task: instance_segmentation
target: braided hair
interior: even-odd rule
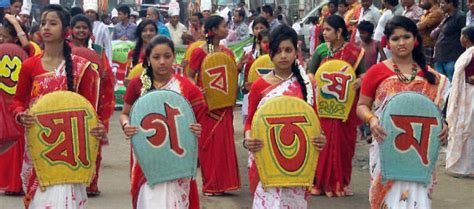
[[[204,27],[204,32],[205,32],[208,49],[208,52],[211,53],[214,51],[213,39],[215,35],[213,31],[213,29],[217,29],[221,23],[225,21],[225,20],[223,17],[219,16],[209,16],[211,17],[207,18]]]
[[[270,57],[272,58],[278,53],[279,49],[280,43],[286,40],[290,40],[296,51],[297,49],[297,34],[292,28],[288,26],[283,24],[274,29],[271,33],[269,38],[270,42]],[[308,91],[305,80],[298,66],[298,64],[295,58],[295,60],[291,68],[291,70],[293,74],[296,78],[298,83],[300,84],[303,95],[303,98],[308,98]]]
[[[166,37],[161,35],[158,35],[153,38],[147,46],[145,50],[145,56],[143,64],[143,66],[145,69],[140,78],[142,83],[141,95],[143,95],[149,91],[154,89],[153,82],[154,77],[153,76],[153,69],[149,62],[151,54],[152,51],[154,47],[161,44],[165,44],[171,48],[173,54],[175,54],[175,49],[173,41]]]
[[[143,40],[141,36],[143,32],[147,25],[152,25],[155,29],[155,30],[158,34],[158,29],[156,24],[154,21],[150,20],[143,20],[137,27],[137,29],[135,33],[136,37],[138,38],[132,56],[132,64],[133,66],[137,65],[139,60],[139,56],[143,46]]]
[[[258,16],[260,17],[255,18],[252,25],[252,30],[254,30],[257,25],[260,24],[264,26],[267,30],[270,29],[270,26],[268,22],[265,18]],[[252,47],[252,51],[255,51],[257,43],[257,38],[258,34],[254,34]]]
[[[70,15],[61,5],[55,4],[50,4],[45,7],[41,13],[41,18],[45,18],[47,14],[51,12],[55,12],[61,21],[63,33],[63,41],[64,39],[63,48],[63,54],[65,61],[65,68],[67,80],[67,86],[69,91],[74,91],[74,81],[73,68],[72,55],[72,51],[67,39],[65,37],[69,28],[70,24]]]

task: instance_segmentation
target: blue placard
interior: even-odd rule
[[[381,167],[383,181],[390,180],[412,181],[427,184],[431,181],[432,171],[436,163],[440,146],[439,137],[443,124],[442,116],[436,105],[427,96],[413,92],[404,92],[396,95],[391,98],[384,108],[381,117],[382,126],[386,132],[387,136],[380,145]]]
[[[131,110],[131,125],[139,127],[139,132],[132,137],[132,145],[134,153],[150,186],[163,182],[186,177],[195,177],[197,165],[197,140],[193,133],[189,130],[189,125],[196,122],[192,108],[188,101],[182,96],[174,91],[166,90],[156,90],[148,93],[138,99],[133,106]]]

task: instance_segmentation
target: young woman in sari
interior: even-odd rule
[[[306,187],[289,187],[269,188],[263,189],[262,184],[260,181],[253,153],[262,149],[263,143],[261,139],[255,139],[251,138],[251,126],[254,115],[257,109],[270,99],[277,96],[285,95],[298,97],[314,107],[315,101],[313,85],[308,76],[305,74],[304,69],[300,68],[296,62],[297,50],[297,34],[290,26],[282,25],[274,29],[270,36],[270,54],[272,61],[275,65],[275,70],[260,78],[253,83],[249,95],[249,116],[245,125],[245,138],[243,144],[251,153],[248,160],[252,162],[249,172],[250,187],[254,195],[253,204],[253,209],[277,209],[282,208],[303,209],[307,208],[307,203],[310,196]],[[311,139],[313,144],[320,150],[324,145],[327,139],[323,136]]]
[[[22,131],[17,129],[10,131],[9,136],[2,135],[0,136],[9,138],[11,137],[16,138],[15,142],[10,146],[2,154],[0,150],[0,191],[5,191],[5,195],[11,196],[21,195],[23,194],[22,183],[20,175],[22,166],[25,144]],[[15,44],[19,46],[28,53],[29,56],[33,56],[35,52],[34,48],[31,46],[25,33],[25,29],[18,21],[14,15],[6,14],[4,19],[0,25],[0,44],[7,43]],[[10,111],[8,111],[8,103],[1,102],[0,107],[0,121],[5,124],[10,124],[1,127],[16,127],[15,122],[10,120],[12,116]],[[0,91],[0,97],[6,97],[11,98],[11,95],[1,90]],[[4,76],[3,75],[0,83],[5,83]],[[6,81],[11,82],[7,76]],[[15,134],[15,136],[11,136],[10,134]]]
[[[335,196],[353,195],[349,188],[352,170],[352,159],[354,155],[357,136],[357,128],[360,124],[356,114],[356,110],[357,96],[347,120],[344,123],[341,119],[325,118],[320,118],[321,125],[326,134],[328,140],[327,144],[320,154],[316,171],[315,184],[311,191],[312,195],[318,195],[325,194],[329,197]],[[363,59],[364,53],[363,49],[351,43],[346,42],[344,37],[348,34],[344,21],[341,16],[334,15],[327,17],[323,25],[323,35],[326,42],[319,45],[314,53],[308,69],[308,73],[314,75],[320,66],[324,63],[330,60],[343,60],[350,64],[358,77],[355,82],[353,88],[358,89],[365,70]]]
[[[387,208],[407,209],[408,208],[422,208],[427,209],[431,208],[431,193],[433,190],[433,185],[436,181],[435,175],[432,176],[432,181],[427,186],[422,183],[394,180],[382,181],[379,150],[379,145],[387,135],[381,126],[379,117],[382,110],[382,105],[398,92],[411,91],[423,94],[428,97],[442,110],[447,96],[449,83],[445,76],[438,73],[427,66],[423,52],[422,40],[415,23],[408,18],[400,16],[396,16],[387,23],[384,33],[388,40],[388,47],[390,47],[392,52],[392,58],[377,64],[370,68],[365,75],[362,83],[361,92],[358,104],[357,113],[359,117],[369,124],[372,132],[373,141],[370,150],[370,165],[371,183],[369,195],[370,204],[372,209]],[[446,122],[438,138],[442,141],[446,139],[448,130]]]
[[[463,177],[474,177],[474,127],[473,114],[474,84],[474,27],[471,26],[463,29],[461,33],[461,44],[467,49],[458,59],[455,65],[452,87],[447,107],[447,121],[450,125],[446,164],[447,173],[454,176]]]
[[[203,128],[201,136],[199,140],[199,160],[201,168],[203,183],[202,191],[208,196],[221,195],[227,191],[236,190],[240,188],[240,180],[237,161],[234,138],[233,117],[233,107],[229,107],[206,112],[201,123]],[[202,73],[201,65],[206,56],[210,53],[217,52],[224,52],[234,59],[233,53],[231,50],[219,45],[220,40],[225,39],[228,34],[227,25],[223,17],[217,16],[212,16],[206,19],[205,30],[208,42],[193,50],[190,60],[190,70],[188,74],[188,78],[197,84],[202,90],[203,86],[201,79],[195,80],[196,75]]]
[[[99,92],[98,84],[100,79],[98,73],[90,66],[90,62],[81,57],[76,56],[72,54],[70,46],[66,39],[66,33],[69,29],[70,20],[69,15],[65,9],[59,5],[52,4],[44,8],[41,17],[41,34],[43,38],[45,48],[43,53],[39,55],[28,59],[23,63],[18,82],[17,91],[12,104],[11,109],[14,114],[17,121],[25,128],[30,127],[34,124],[35,119],[28,112],[29,107],[38,99],[42,96],[48,93],[61,90],[75,91],[83,96],[93,104],[97,104],[97,100]],[[58,208],[85,208],[87,204],[86,185],[82,184],[60,184],[48,186],[43,190],[38,189],[39,183],[29,153],[24,158],[22,175],[26,190],[25,201],[25,208],[47,208],[51,207]],[[99,125],[91,130],[92,135],[99,140],[105,136],[106,132],[101,122]]]
[[[266,19],[262,17],[258,17],[253,21],[252,28],[254,37],[253,42],[251,46],[244,48],[244,55],[240,59],[238,66],[239,69],[243,69],[244,75],[244,84],[242,87],[242,92],[244,93],[242,109],[243,121],[245,123],[248,113],[248,93],[252,84],[248,82],[248,77],[249,71],[254,61],[261,55],[268,54],[269,42],[268,43],[269,29],[270,27]],[[264,33],[260,34],[261,31],[265,31]]]
[[[93,43],[92,29],[92,25],[89,19],[83,15],[76,15],[71,19],[72,37],[72,47],[85,47],[94,50],[99,55],[103,69],[98,69],[100,77],[100,88],[98,108],[99,118],[104,124],[104,125],[108,131],[109,126],[109,120],[114,111],[115,101],[114,89],[115,85],[115,79],[106,54],[102,47]],[[107,145],[109,141],[105,138],[101,142],[101,146],[99,146],[99,150],[96,162],[96,171],[93,180],[87,189],[88,196],[95,196],[100,194],[98,187],[100,165],[102,158],[102,145]]]
[[[137,39],[136,43],[135,48],[129,51],[126,63],[126,76],[124,80],[124,85],[127,86],[129,81],[127,77],[130,72],[133,68],[139,64],[143,63],[146,48],[151,39],[158,34],[158,29],[156,23],[151,20],[144,20],[137,26],[136,35]]]
[[[120,122],[124,132],[128,139],[138,132],[138,127],[129,125],[131,107],[138,98],[149,91],[157,89],[165,89],[174,91],[184,96],[191,103],[195,117],[199,123],[206,110],[205,101],[199,89],[186,78],[179,75],[173,74],[173,64],[175,60],[175,51],[173,42],[169,39],[163,36],[157,36],[151,40],[145,51],[145,58],[144,63],[145,70],[142,75],[131,80],[124,97],[124,106],[120,118]],[[191,178],[183,178],[158,184],[153,187],[149,186],[145,177],[137,160],[132,153],[131,190],[133,209],[175,208],[184,208],[199,209],[199,196],[196,181]],[[201,133],[201,124],[192,124],[189,128],[198,138]]]

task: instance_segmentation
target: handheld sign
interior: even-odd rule
[[[20,71],[23,62],[28,56],[26,52],[16,44],[6,43],[4,44],[0,44],[0,115],[0,153],[10,147],[18,138],[22,137],[22,133],[18,129],[12,114],[9,110],[12,101],[15,94]]]
[[[252,65],[249,71],[248,80],[248,82],[253,82],[264,75],[272,71],[275,67],[269,55],[264,55],[257,58]]]
[[[70,183],[82,183],[89,185],[92,179],[95,170],[99,141],[90,134],[90,130],[98,125],[98,121],[96,113],[89,101],[82,96],[76,93],[68,91],[56,91],[45,95],[40,98],[34,103],[29,112],[35,119],[35,124],[31,127],[27,129],[27,140],[28,150],[33,160],[35,170],[42,188],[52,185]]]
[[[201,69],[202,69],[200,75],[203,87],[205,90],[205,96],[207,104],[208,104],[209,110],[214,110],[234,106],[236,101],[237,93],[238,77],[238,73],[237,66],[234,60],[228,55],[222,52],[219,52],[207,55],[202,64]]]
[[[143,63],[138,63],[140,64],[135,65],[130,71],[127,77],[128,80],[132,80],[134,78],[139,76],[143,73],[144,69],[143,65],[141,64]]]
[[[404,92],[396,95],[391,98],[384,108],[381,116],[382,126],[387,134],[387,136],[380,145],[381,164],[382,176],[383,180],[391,179],[397,180],[421,182],[427,184],[431,181],[432,170],[437,161],[440,144],[438,135],[440,134],[443,125],[442,116],[438,108],[429,98],[424,95],[413,92]]]
[[[185,51],[184,57],[182,61],[188,63],[183,67],[185,67],[184,71],[185,75],[189,75],[190,67],[189,62],[191,58],[192,53],[195,48],[199,47],[207,42],[203,41],[196,41],[188,46],[188,47]]]
[[[254,138],[263,140],[263,149],[255,154],[255,158],[257,165],[259,176],[264,187],[309,186],[313,183],[318,157],[318,152],[312,144],[310,139],[320,135],[320,124],[313,108],[303,100],[296,97],[286,96],[280,96],[271,99],[257,109],[252,124],[251,134],[253,139]]]
[[[197,165],[197,139],[191,131],[189,125],[196,122],[191,106],[185,98],[176,92],[169,90],[156,90],[148,93],[138,99],[134,104],[131,110],[131,125],[139,127],[139,132],[132,137],[132,145],[134,153],[143,171],[149,185],[152,186],[159,183],[176,179],[195,176]]]
[[[341,119],[346,122],[355,99],[356,91],[353,87],[356,77],[354,70],[350,64],[342,60],[331,60],[324,63],[319,67],[315,76],[317,87],[317,108],[319,117]]]

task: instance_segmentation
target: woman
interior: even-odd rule
[[[253,209],[268,208],[277,209],[282,208],[305,209],[310,196],[305,187],[291,187],[269,188],[263,189],[262,184],[259,179],[258,173],[253,155],[256,152],[262,149],[263,143],[261,139],[251,139],[251,126],[254,115],[258,107],[262,106],[265,102],[274,97],[283,95],[294,96],[302,99],[314,107],[315,102],[312,82],[309,79],[302,68],[299,68],[296,62],[297,46],[297,34],[293,29],[286,25],[282,25],[274,29],[270,36],[270,56],[275,66],[273,73],[269,73],[255,81],[251,88],[249,96],[249,116],[245,125],[245,138],[243,144],[245,148],[252,152],[249,156],[249,160],[252,164],[249,171],[250,187],[257,187],[251,192],[254,194],[253,205]],[[319,150],[325,145],[325,137],[312,138],[312,142]],[[258,183],[255,185],[251,184]]]
[[[202,26],[203,16],[200,12],[196,12],[191,16],[189,26],[189,32],[188,32],[192,39],[188,41],[188,44],[190,44],[196,41],[205,40],[204,32],[203,31]]]
[[[21,136],[8,150],[0,155],[0,191],[5,191],[5,195],[12,196],[23,195],[22,183],[20,175],[22,166],[25,143]],[[0,25],[0,44],[7,43],[16,44],[25,50],[30,56],[34,56],[34,48],[30,46],[28,39],[24,31],[25,28],[21,26],[15,17],[9,14],[6,14],[4,19]],[[8,106],[0,110],[1,112],[6,111],[0,115],[8,115],[11,119],[11,112],[7,111]],[[3,97],[4,91],[0,90],[0,97]],[[3,75],[0,83],[4,84]],[[18,129],[16,134],[22,134]],[[5,96],[11,98],[10,93]],[[13,123],[10,127],[15,126]],[[4,119],[2,116],[0,120]],[[8,76],[6,79],[9,80]],[[8,102],[5,106],[9,104]]]
[[[429,68],[426,64],[421,38],[415,23],[408,18],[400,16],[395,16],[392,20],[387,23],[384,33],[388,40],[388,47],[390,47],[392,52],[392,58],[384,61],[375,65],[368,70],[363,80],[360,97],[357,110],[357,115],[367,123],[369,124],[374,140],[370,149],[370,165],[371,183],[369,195],[370,204],[372,209],[387,208],[395,208],[399,209],[410,208],[422,208],[427,209],[431,208],[431,194],[433,187],[433,182],[437,182],[434,174],[432,177],[432,181],[428,186],[421,183],[394,180],[382,181],[381,169],[380,164],[379,145],[385,138],[386,134],[380,124],[380,120],[381,106],[393,96],[398,93],[406,91],[411,91],[423,94],[432,99],[441,111],[442,111],[448,91],[449,82],[446,77]],[[439,137],[443,142],[447,136],[447,124],[443,123],[443,128]]]
[[[35,119],[28,112],[29,107],[38,99],[43,95],[52,92],[62,90],[76,91],[87,99],[93,104],[97,104],[98,89],[91,88],[91,84],[99,82],[99,76],[95,70],[90,66],[90,62],[78,56],[72,55],[70,46],[66,39],[66,33],[69,29],[70,20],[69,15],[65,9],[59,5],[52,5],[46,6],[41,14],[41,34],[43,38],[45,48],[43,53],[39,55],[28,59],[23,63],[16,94],[11,107],[17,121],[26,128],[31,127],[34,123]],[[25,155],[22,174],[24,174],[23,182],[26,184],[25,207],[36,208],[85,208],[87,204],[86,185],[82,184],[60,184],[48,186],[43,190],[38,189],[38,180],[31,160],[31,156]],[[100,122],[99,125],[91,130],[91,134],[99,140],[105,136],[105,128]]]
[[[236,190],[240,188],[240,181],[234,139],[233,116],[233,107],[229,107],[207,112],[202,120],[203,134],[200,138],[199,143],[199,157],[201,168],[203,183],[202,190],[206,196],[222,195],[227,191]],[[193,50],[190,60],[190,70],[188,73],[188,78],[195,83],[195,75],[202,73],[201,65],[206,56],[211,53],[218,52],[222,52],[226,53],[234,59],[233,53],[231,50],[219,45],[220,40],[225,39],[228,34],[227,25],[223,17],[217,16],[210,16],[205,23],[205,31],[207,38],[207,43]],[[198,79],[196,84],[201,88],[203,88],[202,80]]]
[[[473,124],[472,117],[474,105],[472,105],[472,100],[474,97],[474,58],[474,27],[470,26],[463,29],[461,33],[461,44],[467,49],[458,59],[455,65],[455,68],[450,96],[447,107],[447,121],[450,125],[449,136],[449,140],[447,151],[447,158],[446,163],[447,173],[454,176],[465,177],[474,177],[474,142],[472,138],[474,129]]]
[[[145,70],[142,75],[131,80],[124,97],[124,104],[120,120],[124,132],[128,139],[137,133],[138,127],[129,125],[131,107],[138,98],[149,91],[157,89],[165,89],[177,92],[184,96],[192,105],[195,116],[199,123],[206,109],[204,100],[202,94],[199,89],[192,84],[188,79],[172,73],[176,54],[173,42],[169,39],[163,36],[156,36],[146,47],[144,65]],[[134,209],[161,208],[199,208],[199,200],[196,181],[191,178],[183,178],[158,184],[153,187],[149,186],[145,177],[137,160],[132,155],[131,192],[133,205]],[[201,124],[192,124],[189,128],[198,138],[201,132]]]
[[[72,37],[72,41],[73,47],[85,47],[94,50],[101,58],[103,69],[98,69],[100,73],[100,90],[98,112],[99,112],[100,120],[104,122],[104,125],[108,131],[109,124],[109,120],[113,113],[115,104],[114,88],[115,84],[115,79],[105,52],[101,46],[93,43],[92,30],[92,25],[89,19],[83,15],[76,15],[71,19]],[[99,150],[96,162],[96,171],[93,180],[87,190],[88,196],[96,196],[100,194],[98,187],[98,182],[100,165],[102,158],[101,151],[102,146],[99,146]],[[106,140],[101,141],[101,145],[105,145],[109,142]]]
[[[242,91],[244,94],[242,110],[243,120],[245,124],[248,113],[248,93],[252,84],[248,82],[248,77],[249,71],[254,61],[261,55],[268,54],[268,48],[269,44],[268,39],[270,26],[266,19],[262,17],[257,17],[254,21],[252,25],[252,31],[254,36],[253,43],[250,48],[244,48],[244,55],[240,59],[238,64],[238,68],[241,69],[240,71],[244,70],[244,86],[242,86]],[[262,31],[266,31],[265,32],[261,34]]]
[[[136,35],[137,39],[136,44],[134,49],[129,51],[126,63],[126,68],[127,76],[125,76],[124,83],[126,87],[129,81],[127,78],[129,71],[138,64],[142,63],[144,59],[145,50],[148,44],[151,40],[157,33],[158,29],[156,23],[151,20],[144,20],[137,26]]]
[[[320,154],[318,161],[318,166],[316,172],[315,184],[311,191],[312,195],[318,195],[325,194],[329,197],[335,196],[353,195],[349,188],[352,169],[352,159],[354,155],[357,136],[357,126],[360,125],[356,113],[356,103],[355,101],[347,120],[344,123],[341,119],[325,118],[320,118],[321,126],[327,135],[328,143]],[[310,74],[314,75],[319,67],[324,63],[330,60],[343,60],[350,64],[358,77],[355,82],[353,88],[358,89],[365,70],[363,63],[364,51],[356,45],[346,42],[344,38],[348,34],[344,21],[341,16],[333,15],[327,18],[323,25],[323,35],[325,42],[319,45],[313,55],[308,71]],[[353,100],[357,101],[357,97]]]

